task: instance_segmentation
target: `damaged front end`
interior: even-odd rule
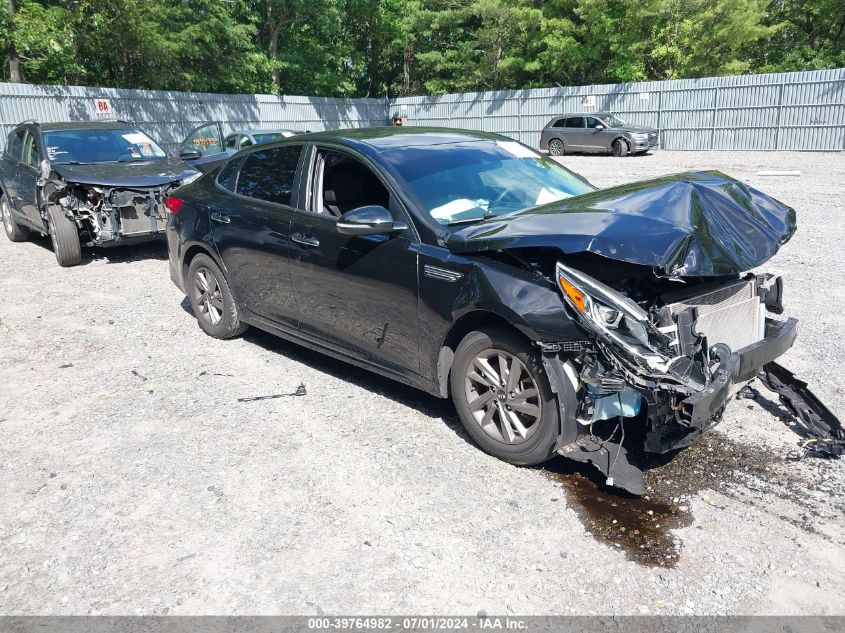
[[[765,275],[734,276],[709,282],[675,280],[683,289],[666,291],[651,299],[633,300],[623,292],[624,283],[617,290],[559,261],[556,266],[556,282],[580,325],[594,336],[594,348],[570,358],[571,371],[567,372],[578,394],[577,439],[559,448],[562,455],[597,465],[608,477],[608,483],[640,495],[644,492],[643,477],[631,448],[634,444],[625,442],[625,419],[638,418],[645,423],[637,428],[637,449],[649,453],[662,453],[688,446],[695,438],[719,422],[728,398],[756,376],[763,366],[782,355],[795,341],[797,320],[775,318],[781,312],[782,280]],[[613,431],[602,439],[595,429],[605,421],[617,421]]]
[[[167,215],[164,203],[170,191],[201,175],[193,171],[187,175],[181,173],[178,179],[173,177],[159,178],[157,182],[111,182],[105,177],[101,183],[88,177],[74,182],[72,173],[64,174],[45,162],[39,184],[45,205],[44,213],[46,219],[46,205],[58,205],[67,217],[75,223],[79,229],[81,244],[88,246],[111,246],[153,240],[165,233]]]

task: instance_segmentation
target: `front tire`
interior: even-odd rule
[[[0,213],[4,227],[5,232],[9,240],[13,242],[21,242],[27,240],[29,236],[29,230],[20,226],[16,223],[12,214],[11,206],[5,194],[0,194]]]
[[[612,145],[612,152],[613,156],[618,157],[623,157],[627,156],[629,151],[629,147],[626,141],[622,139],[616,139]]]
[[[565,151],[564,145],[562,141],[558,139],[552,139],[549,143],[548,149],[550,156],[560,156],[564,155]]]
[[[59,265],[63,267],[75,266],[81,264],[81,247],[78,229],[75,223],[68,218],[60,206],[56,205],[48,205],[48,225],[55,255]]]
[[[210,336],[220,339],[226,339],[241,335],[249,326],[239,320],[237,307],[223,272],[211,258],[204,254],[198,254],[190,262],[186,283],[189,299],[195,316],[201,329]]]
[[[514,334],[504,330],[493,329],[488,332],[475,331],[468,334],[457,348],[450,374],[450,387],[453,401],[464,428],[477,444],[486,452],[507,462],[518,465],[536,465],[549,460],[554,454],[554,448],[560,432],[560,418],[557,400],[552,391],[540,357],[527,343]]]

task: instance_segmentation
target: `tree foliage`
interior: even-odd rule
[[[15,79],[15,67],[26,82],[219,92],[264,92],[334,96],[387,96],[693,77],[712,75],[845,67],[845,0],[0,0],[0,81]]]

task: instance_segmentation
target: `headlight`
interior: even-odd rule
[[[646,133],[632,133],[631,136],[632,140],[637,141],[647,141],[648,139],[648,134]]]
[[[674,360],[656,348],[668,344],[668,339],[651,324],[646,313],[639,305],[605,285],[583,273],[558,263],[556,269],[558,284],[567,303],[580,315],[582,324],[592,330],[595,334],[623,351],[627,357],[652,370],[667,372]]]

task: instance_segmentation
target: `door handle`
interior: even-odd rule
[[[210,218],[211,220],[219,223],[226,224],[230,223],[230,217],[220,212],[215,211],[210,214]]]
[[[291,239],[292,241],[307,247],[317,247],[321,244],[318,239],[312,236],[306,236],[301,233],[296,232],[291,235]]]

